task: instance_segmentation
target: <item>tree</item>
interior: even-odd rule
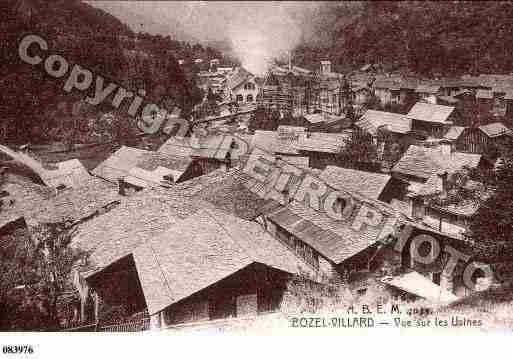
[[[340,155],[340,161],[343,166],[348,166],[352,168],[364,170],[377,171],[379,167],[379,164],[377,158],[377,148],[370,137],[355,131]]]
[[[41,224],[28,231],[18,231],[14,234],[9,246],[3,246],[0,250],[0,254],[2,261],[2,270],[0,274],[0,328],[4,330],[56,330],[60,328],[58,300],[66,290],[70,289],[69,275],[74,264],[79,260],[85,257],[85,252],[70,248],[71,233],[64,224]]]
[[[513,157],[507,156],[497,170],[494,182],[494,193],[482,203],[478,210],[472,218],[470,226],[470,236],[475,240],[481,242],[490,243],[511,242],[513,238]]]

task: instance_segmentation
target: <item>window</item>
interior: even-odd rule
[[[249,82],[245,84],[244,87],[245,90],[253,90],[255,89],[255,85],[253,83]]]
[[[243,95],[240,94],[236,96],[236,101],[239,102],[243,102],[244,98],[243,99]]]
[[[253,102],[253,96],[252,94],[248,94],[246,98],[246,102],[250,103]]]

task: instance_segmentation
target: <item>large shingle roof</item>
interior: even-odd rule
[[[27,217],[29,221],[34,221],[38,223],[54,223],[66,221],[76,222],[86,218],[107,207],[112,204],[121,200],[121,196],[119,195],[117,186],[98,178],[93,178],[79,187],[72,188],[68,188],[58,191],[56,195],[41,203],[31,211]]]
[[[295,155],[299,154],[296,145],[298,140],[296,138],[288,137],[282,138],[279,136],[277,131],[269,131],[257,130],[253,136],[251,146],[258,148],[267,152],[271,154],[275,153],[279,153]]]
[[[147,189],[126,198],[117,207],[102,215],[78,225],[72,244],[92,253],[89,258],[92,268],[91,274],[100,270],[131,253],[137,247],[149,239],[161,234],[181,219],[185,218],[198,209],[189,203],[161,189]]]
[[[226,83],[228,88],[232,90],[239,86],[240,85],[247,80],[253,77],[253,75],[242,67],[239,67],[227,78]]]
[[[4,200],[5,204],[0,211],[2,218],[0,226],[23,216],[28,224],[44,223],[54,223],[66,221],[79,221],[90,216],[120,199],[117,186],[97,178],[91,177],[89,181],[78,187],[59,190],[49,188],[25,181],[8,182],[1,186],[0,190],[4,190],[10,194]],[[11,206],[10,200],[14,200]]]
[[[48,170],[40,173],[41,178],[45,184],[51,187],[57,187],[61,185],[73,188],[80,187],[92,178],[86,169],[78,159],[72,159],[54,164],[58,168],[54,170]]]
[[[429,122],[442,123],[447,123],[447,120],[454,110],[454,107],[421,102],[417,102],[410,110],[406,116],[406,117],[411,119]]]
[[[481,155],[456,152],[444,155],[439,148],[429,148],[412,145],[410,145],[407,151],[393,168],[392,172],[415,176],[420,178],[427,179],[433,175],[442,171],[446,171],[450,173],[467,166],[471,168],[476,168],[481,160]]]
[[[355,125],[366,131],[372,135],[376,137],[378,130],[381,126],[385,126],[387,130],[396,133],[405,134],[411,131],[411,119],[406,118],[405,115],[382,111],[371,110],[367,110],[360,119]]]
[[[350,139],[350,135],[342,133],[319,133],[313,132],[306,136],[300,137],[296,148],[301,151],[321,152],[328,153],[340,153]]]
[[[286,206],[282,206],[273,212],[267,215],[269,219],[295,236],[309,245],[321,254],[336,264],[338,264],[367,248],[377,241],[380,231],[373,227],[367,226],[361,231],[354,230],[351,226],[351,223],[345,223],[332,219],[325,214],[321,212],[306,206],[296,201],[293,201]]]
[[[302,271],[313,272],[308,266],[285,247],[261,228],[258,224],[242,220],[224,213],[209,208],[205,208],[193,214],[188,218],[176,224],[157,237],[152,238],[133,251],[133,255],[150,315],[158,312],[170,305],[195,293],[221,280],[253,263],[260,263],[293,274],[298,274]]]
[[[381,194],[392,177],[386,174],[367,172],[353,169],[343,168],[335,166],[327,166],[320,175],[320,179],[324,181],[329,185],[336,189],[346,189],[352,191],[357,192],[366,197],[374,199],[378,199]]]
[[[110,157],[93,170],[93,174],[111,182],[117,182],[117,178],[123,178],[129,182],[140,185],[144,187],[159,185],[161,180],[164,175],[169,174],[173,175],[174,180],[178,181],[180,177],[187,169],[192,162],[192,158],[184,156],[178,151],[171,151],[171,145],[167,142],[157,152],[123,146]]]
[[[239,168],[234,168],[229,171],[217,170],[210,173],[179,184],[173,187],[173,190],[185,196],[205,201],[210,203],[216,208],[225,212],[247,220],[253,220],[261,214],[263,209],[270,201],[258,196],[248,188],[251,178]]]
[[[20,177],[10,175],[4,184],[0,184],[0,192],[5,191],[4,194],[7,196],[1,198],[2,202],[2,206],[0,208],[0,228],[7,224],[25,216],[33,210],[41,205],[55,194],[55,190],[53,189],[30,182]]]
[[[249,222],[217,209],[207,202],[185,198],[178,192],[158,190],[145,190],[131,197],[109,212],[80,225],[73,241],[73,246],[77,246],[91,253],[89,259],[91,266],[85,276],[100,275],[101,270],[128,255],[133,255],[150,315],[174,303],[204,288],[253,263],[261,263],[294,274],[306,271],[314,274],[313,270],[295,255],[267,233],[257,223]]]
[[[144,154],[148,154],[152,152],[146,150],[124,146],[123,146],[103,162],[98,165],[92,172],[95,175],[111,182],[117,182],[117,179],[126,177],[131,169],[142,159]]]
[[[88,181],[91,177],[86,169],[78,159],[72,159],[48,165],[39,161],[25,153],[14,151],[7,147],[0,145],[0,151],[19,163],[25,165],[38,175],[45,184],[50,187],[57,187],[64,185],[67,187],[77,187]]]
[[[512,131],[505,126],[505,125],[500,122],[494,122],[496,123],[492,123],[485,125],[479,126],[479,129],[489,137],[496,137],[504,135],[508,135],[510,136],[512,135]]]

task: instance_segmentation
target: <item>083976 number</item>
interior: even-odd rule
[[[30,345],[4,345],[3,344],[2,349],[3,354],[33,354],[34,350],[32,346]]]

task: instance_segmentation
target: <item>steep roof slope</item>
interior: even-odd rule
[[[392,176],[385,174],[369,172],[333,166],[328,166],[320,173],[320,178],[329,185],[337,189],[345,189],[359,193],[368,198],[377,199],[382,193]]]
[[[260,263],[293,274],[299,274],[301,269],[313,274],[313,270],[255,223],[245,221],[209,208],[204,208],[170,228],[159,236],[150,239],[132,252],[150,314],[158,312],[170,305],[195,293],[221,280],[252,263]]]
[[[389,112],[372,110],[367,110],[360,119],[360,120],[354,124],[372,135],[376,137],[379,127],[384,126],[389,131],[402,134],[408,133],[411,129],[411,119],[406,118],[405,115],[398,114]]]
[[[434,104],[421,102],[417,102],[410,110],[406,116],[407,118],[417,120],[428,122],[441,123],[447,123],[447,120],[454,110],[454,107]]]
[[[439,148],[429,148],[411,145],[401,159],[396,164],[393,168],[392,172],[415,176],[424,179],[429,179],[432,175],[442,171],[453,172],[466,166],[472,168],[477,168],[481,159],[481,155],[477,154],[471,154],[459,152],[453,152],[449,154],[443,154]]]

